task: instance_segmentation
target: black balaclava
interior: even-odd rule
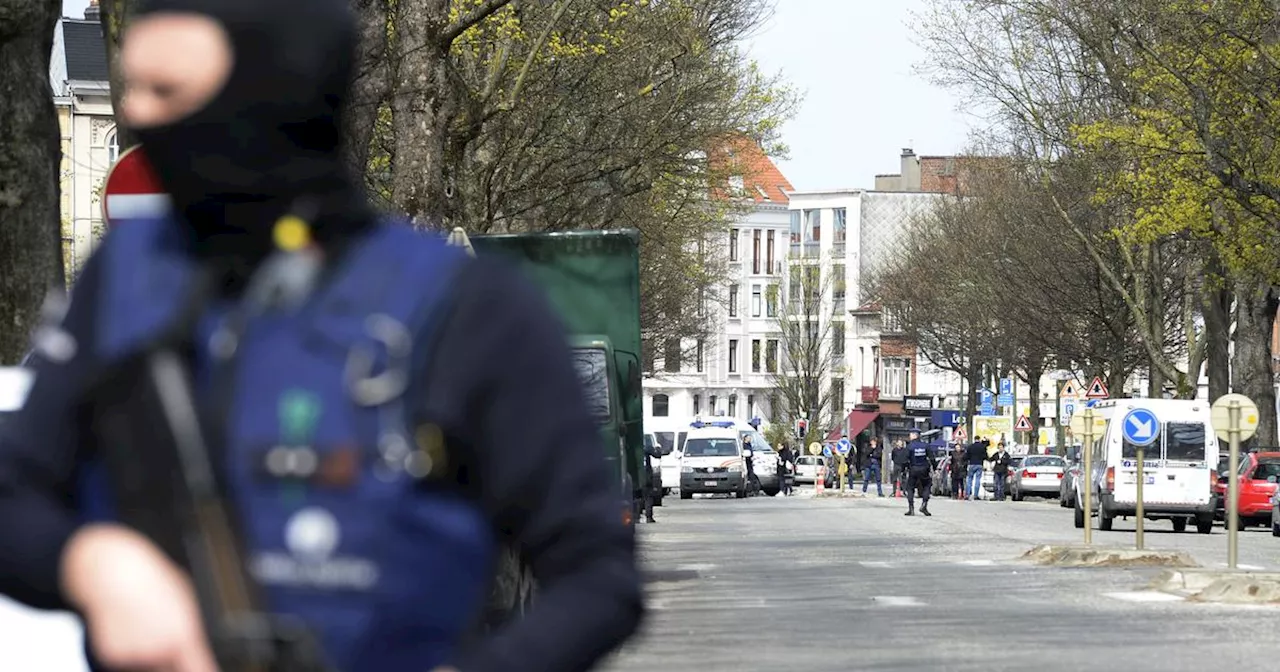
[[[173,202],[179,219],[192,229],[195,254],[227,269],[235,286],[273,249],[273,226],[281,216],[295,213],[311,224],[313,237],[323,248],[334,249],[375,220],[364,194],[343,163],[339,114],[350,87],[356,40],[354,21],[346,0],[146,0],[134,16],[171,12],[199,14],[215,19],[227,33],[233,53],[233,66],[224,87],[199,111],[163,126],[133,129]]]

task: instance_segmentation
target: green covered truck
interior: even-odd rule
[[[620,524],[634,524],[643,489],[649,487],[651,475],[644,467],[643,399],[641,386],[640,347],[639,233],[633,230],[484,235],[468,237],[461,229],[454,229],[449,238],[452,244],[468,247],[477,256],[504,255],[544,290],[569,333],[574,362],[583,381],[588,401],[600,427],[602,451],[617,479]],[[532,580],[514,548],[508,551],[500,565],[488,624],[493,625],[522,610],[532,596]]]

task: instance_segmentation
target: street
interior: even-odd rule
[[[1275,662],[1274,633],[1280,624],[1280,607],[1195,605],[1170,595],[1140,591],[1160,569],[1041,567],[1016,559],[1036,544],[1081,544],[1082,532],[1072,527],[1071,512],[1051,500],[961,502],[934,499],[930,517],[905,518],[905,499],[815,499],[802,496],[786,498],[667,500],[656,525],[640,527],[643,554],[650,576],[650,617],[643,632],[606,667],[612,672],[651,670],[1038,670],[1122,669],[1127,670],[1271,669]],[[1211,535],[1171,532],[1169,522],[1148,522],[1147,548],[1187,550],[1203,567],[1226,567],[1226,533],[1220,526]],[[1240,567],[1273,569],[1280,561],[1280,540],[1255,527],[1240,533]],[[1094,546],[1132,546],[1134,521],[1117,520],[1115,532],[1094,532]]]

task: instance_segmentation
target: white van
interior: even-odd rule
[[[748,493],[740,433],[732,428],[705,426],[698,428],[690,428],[685,441],[680,470],[680,499],[691,499],[694,493],[733,493],[739,498],[745,498]]]
[[[1135,515],[1137,499],[1137,447],[1125,438],[1123,423],[1130,412],[1136,409],[1146,409],[1157,419],[1159,435],[1155,442],[1144,448],[1144,516],[1152,520],[1170,519],[1175,531],[1184,531],[1192,520],[1200,534],[1212,532],[1216,500],[1213,488],[1219,453],[1218,442],[1210,423],[1210,403],[1200,400],[1118,399],[1098,402],[1093,409],[1107,422],[1101,438],[1095,439],[1092,454],[1092,481],[1100,530],[1111,530],[1115,518]],[[1081,500],[1077,496],[1075,522],[1079,529],[1085,525]]]
[[[680,460],[685,440],[693,418],[657,417],[644,420],[644,430],[653,434],[661,447],[660,470],[664,493],[668,494],[677,488],[680,481]]]

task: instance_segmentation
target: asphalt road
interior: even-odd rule
[[[642,550],[650,577],[651,616],[642,634],[626,646],[606,668],[612,672],[694,669],[699,672],[765,670],[1037,670],[1140,670],[1274,669],[1280,628],[1280,608],[1198,605],[1141,590],[1159,569],[1044,568],[1016,559],[1038,543],[1080,543],[1082,532],[1072,527],[1072,513],[1051,501],[962,502],[934,499],[931,517],[904,518],[904,499],[762,498],[667,500],[656,525],[640,527]],[[1185,549],[1205,567],[1226,566],[1226,533],[1220,526],[1211,535],[1173,534],[1169,522],[1148,523],[1147,548]],[[1240,563],[1269,570],[1280,565],[1280,541],[1264,529],[1241,532]],[[1132,545],[1133,522],[1117,521],[1115,532],[1094,532],[1095,546]]]

